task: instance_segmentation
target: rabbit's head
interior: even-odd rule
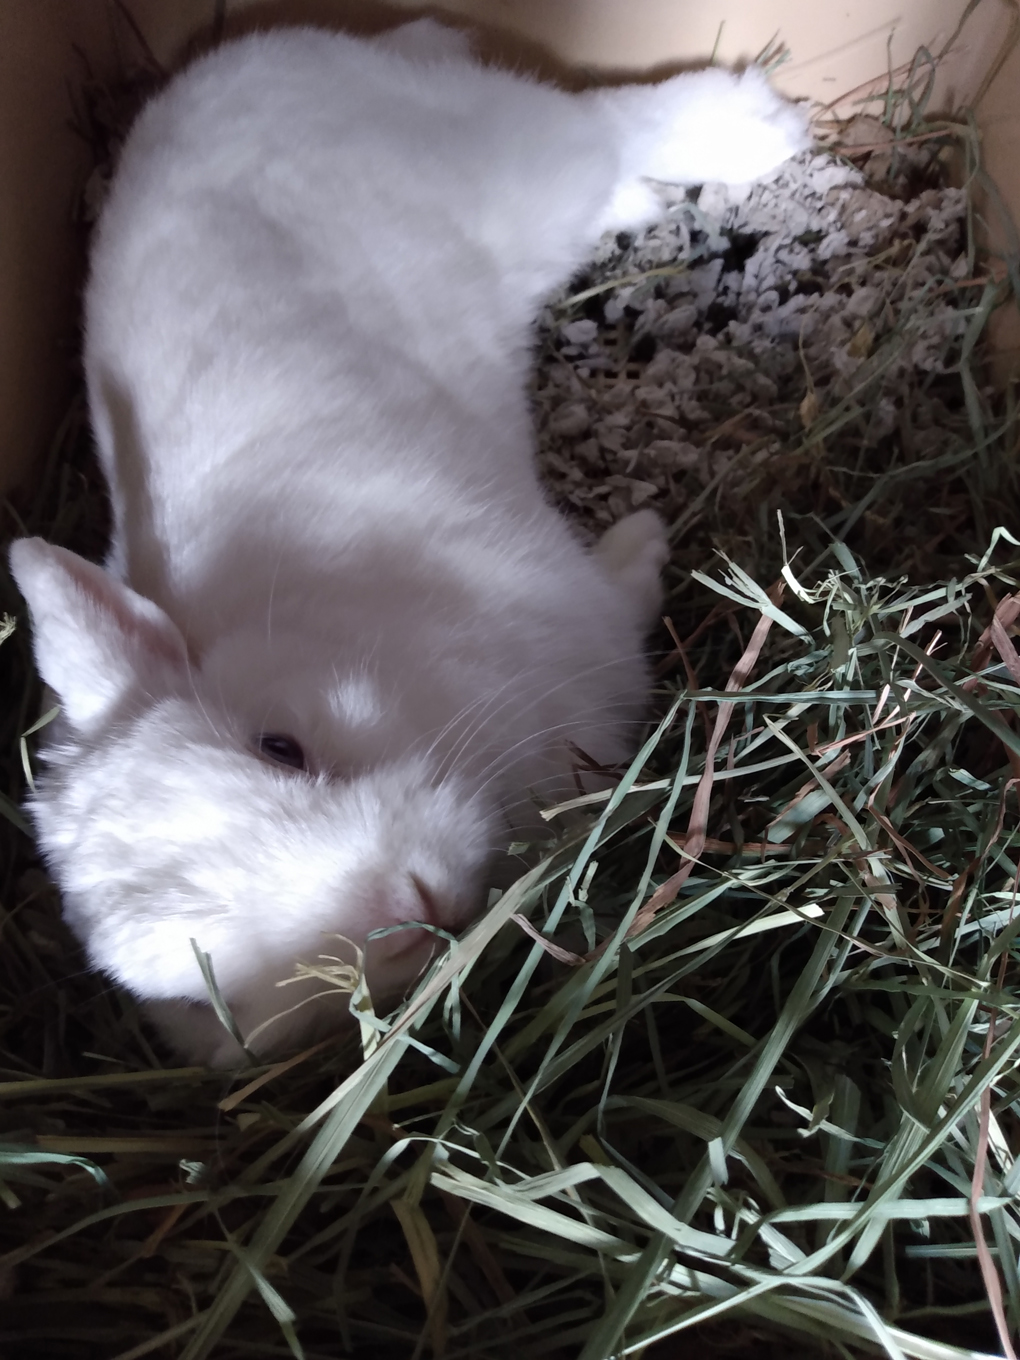
[[[361,660],[354,669],[298,637],[233,634],[193,658],[180,632],[163,610],[72,553],[29,538],[11,548],[12,571],[30,606],[38,670],[61,704],[61,715],[31,807],[41,845],[64,894],[66,914],[93,963],[156,1008],[164,1030],[188,1056],[224,1062],[237,1051],[213,1013],[194,945],[210,957],[217,986],[245,1034],[309,997],[309,988],[276,988],[301,961],[314,965],[322,955],[354,961],[350,943],[366,950],[366,974],[373,996],[398,993],[424,969],[439,943],[432,927],[455,931],[477,911],[495,820],[472,783],[449,770]],[[273,1047],[309,1029],[317,1003],[267,1025],[253,1047]]]

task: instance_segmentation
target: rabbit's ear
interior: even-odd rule
[[[184,637],[162,609],[114,579],[106,571],[71,552],[35,538],[17,540],[10,549],[10,569],[31,610],[36,665],[44,682],[56,692],[66,719],[85,736],[100,729],[120,706],[135,696],[155,698],[178,688],[187,675],[188,659]]]

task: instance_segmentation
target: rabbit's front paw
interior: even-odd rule
[[[612,578],[630,595],[638,612],[649,621],[655,618],[661,606],[662,595],[661,572],[670,555],[669,542],[665,524],[657,513],[650,509],[644,509],[627,516],[605,532],[595,548],[596,555]]]

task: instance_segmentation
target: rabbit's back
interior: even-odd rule
[[[576,117],[566,95],[513,78],[458,59],[416,62],[370,42],[300,30],[256,36],[207,56],[148,106],[129,139],[96,244],[87,303],[86,369],[99,444],[112,486],[117,522],[110,565],[173,611],[230,583],[206,578],[234,521],[265,526],[267,555],[273,551],[271,525],[289,525],[325,552],[362,533],[382,505],[392,521],[406,505],[469,518],[496,506],[520,520],[538,516],[554,543],[563,536],[545,511],[530,465],[530,424],[523,388],[526,330],[542,278],[526,280],[514,264],[512,218],[520,210],[521,156],[542,145],[541,116]]]
[[[770,92],[761,74],[711,70],[644,85],[572,95],[472,62],[464,40],[425,20],[379,42],[297,30],[252,37],[205,57],[153,101],[131,135],[99,230],[87,300],[86,365],[92,415],[114,507],[113,545],[106,570],[38,539],[14,544],[11,565],[31,608],[38,669],[62,705],[31,807],[41,846],[60,883],[67,916],[95,965],[158,1007],[155,1017],[181,1052],[226,1063],[238,1054],[213,1012],[193,943],[212,955],[222,994],[245,1035],[267,1051],[317,1024],[313,1006],[280,1020],[277,986],[339,937],[366,951],[369,983],[379,996],[399,993],[429,961],[437,927],[456,932],[481,908],[494,853],[542,827],[533,800],[573,794],[591,764],[611,767],[634,751],[649,687],[642,639],[660,604],[666,528],[649,508],[623,519],[589,552],[545,501],[535,472],[525,382],[530,323],[538,298],[572,272],[603,228],[641,225],[656,208],[648,177],[688,180],[716,168],[732,179],[762,173],[804,143],[804,120]]]

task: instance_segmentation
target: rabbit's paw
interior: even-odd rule
[[[661,572],[670,554],[666,526],[654,510],[644,509],[627,516],[604,533],[595,548],[596,555],[610,575],[633,599],[636,607],[651,621],[659,610],[662,596]]]
[[[694,183],[717,181],[733,184],[746,183],[762,177],[811,144],[806,108],[787,102],[772,89],[762,69],[752,66],[740,74],[715,68],[679,75],[652,87],[635,87],[635,96],[648,99],[645,118],[638,117],[649,135],[642,175],[667,182]]]
[[[440,61],[447,59],[471,60],[473,56],[473,39],[469,32],[426,18],[408,23],[387,31],[375,40],[378,45],[412,60],[425,62]]]

